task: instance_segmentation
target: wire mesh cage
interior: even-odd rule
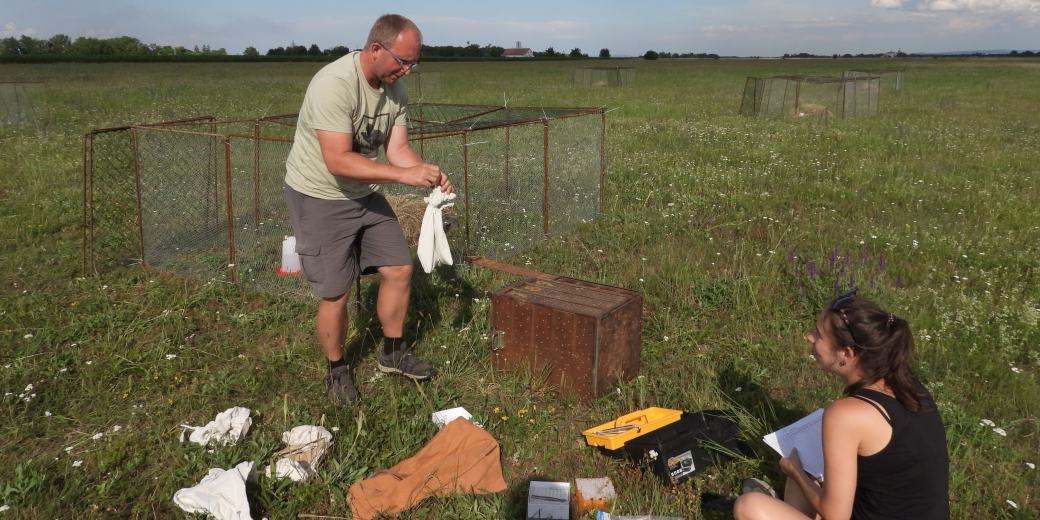
[[[843,78],[855,79],[867,77],[879,77],[881,80],[881,88],[888,93],[901,94],[905,85],[905,69],[856,69],[854,70],[848,70],[843,73]]]
[[[814,76],[774,76],[770,77],[747,77],[740,109],[741,114],[751,116],[778,116],[820,118],[826,120],[833,117],[844,118],[869,117],[877,114],[880,91],[880,77],[868,76],[849,78]]]
[[[296,115],[281,115],[241,121],[217,121],[210,117],[91,131],[85,138],[84,167],[84,271],[90,273],[115,265],[138,262],[157,270],[193,278],[243,284],[269,293],[303,295],[310,293],[302,276],[278,276],[283,238],[292,234],[283,194],[283,181]],[[551,236],[558,236],[596,218],[601,208],[604,168],[605,110],[521,108],[474,105],[410,104],[409,135],[426,162],[437,164],[450,175],[459,195],[449,216],[448,239],[455,259],[478,256],[501,260],[511,258]],[[383,185],[383,190],[414,244],[425,207],[425,190],[399,185]]]
[[[435,100],[441,93],[441,73],[434,71],[420,71],[416,70],[404,77],[403,80],[411,102],[429,102]]]
[[[574,70],[574,81],[576,85],[587,87],[626,87],[634,85],[636,74],[635,68],[631,67],[587,67]]]
[[[45,83],[38,81],[0,81],[0,125],[7,125],[14,126],[19,125],[40,126],[44,118],[45,105],[43,93]]]

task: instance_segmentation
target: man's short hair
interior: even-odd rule
[[[386,14],[381,16],[376,20],[371,29],[366,44],[366,48],[370,46],[374,43],[379,43],[386,46],[392,45],[402,31],[409,29],[413,30],[417,34],[421,46],[422,38],[422,34],[414,22],[403,16],[396,14]]]

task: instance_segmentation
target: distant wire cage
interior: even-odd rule
[[[881,88],[887,93],[901,94],[905,86],[905,69],[854,69],[843,72],[843,78],[849,78],[880,77],[881,81]]]
[[[874,116],[879,112],[880,78],[876,76],[848,78],[813,76],[775,76],[771,77],[747,77],[740,109],[741,114],[751,116],[773,116],[804,117],[828,119],[835,117],[843,119]]]
[[[412,103],[427,102],[434,101],[437,97],[441,95],[441,73],[434,71],[421,71],[417,70],[412,72],[403,78],[409,98]]]
[[[574,70],[574,80],[577,85],[588,87],[602,87],[606,86],[615,87],[626,87],[634,85],[636,76],[636,69],[632,67],[587,67]]]
[[[94,273],[119,265],[142,262],[147,268],[193,278],[242,284],[270,293],[304,295],[311,292],[302,276],[278,276],[282,239],[292,233],[283,196],[283,178],[296,118],[294,114],[243,121],[218,121],[211,117],[93,130],[84,137],[84,272]],[[596,218],[601,210],[605,154],[605,111],[601,109],[546,109],[466,105],[410,104],[410,139],[426,161],[439,165],[449,174],[459,194],[447,238],[457,261],[471,256],[505,260]],[[404,222],[404,205],[422,212],[426,190],[388,184],[382,189]]]
[[[44,117],[45,106],[42,94],[45,83],[38,81],[0,81],[0,125],[25,125],[36,126],[41,125]]]

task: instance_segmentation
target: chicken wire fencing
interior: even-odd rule
[[[43,124],[45,108],[43,92],[45,83],[37,81],[0,81],[0,125],[9,126],[22,126],[39,127]]]
[[[634,85],[636,74],[635,68],[631,67],[587,67],[585,68],[579,68],[574,71],[574,81],[576,85],[587,87],[626,87]]]
[[[429,102],[435,100],[441,93],[441,73],[434,71],[414,71],[402,78],[406,88],[410,101],[414,103],[423,102]]]
[[[844,119],[873,116],[878,113],[880,92],[880,77],[874,76],[847,78],[812,76],[776,76],[772,77],[747,77],[740,109],[741,115],[756,116],[776,116],[818,118],[828,120],[835,117]]]
[[[243,284],[265,292],[303,296],[311,293],[303,276],[279,276],[283,238],[292,234],[283,194],[283,181],[296,115],[283,115],[245,121],[218,121],[208,118],[91,131],[85,139],[84,174],[84,270],[89,273],[119,264],[140,263],[152,269],[197,279]],[[410,137],[425,161],[439,165],[449,175],[459,194],[454,207],[446,211],[447,235],[456,262],[475,255],[505,261],[553,236],[562,235],[596,218],[601,210],[604,168],[605,111],[601,109],[550,109],[460,105],[410,104]],[[395,208],[407,237],[414,247],[426,204],[422,199],[428,190],[398,185],[383,185],[381,190]]]
[[[881,81],[881,87],[887,93],[901,94],[904,88],[905,70],[901,69],[856,69],[843,72],[843,78],[851,79],[855,79],[867,77],[879,77]]]
[[[137,219],[137,192],[135,184],[133,151],[131,133],[132,126],[93,129],[84,136],[83,177],[83,272],[91,274],[140,261]],[[210,115],[188,121],[211,123],[214,119]],[[168,121],[150,124],[156,126],[177,124],[185,121]]]

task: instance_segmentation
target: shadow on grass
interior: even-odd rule
[[[773,483],[775,489],[783,489],[784,477],[778,467],[779,456],[760,440],[762,436],[806,416],[810,412],[801,408],[788,406],[784,401],[776,399],[762,386],[754,382],[750,376],[741,372],[736,366],[730,364],[717,372],[717,383],[727,399],[731,402],[741,430],[741,455],[749,459],[766,462],[767,475],[741,475],[742,478],[762,478]],[[735,498],[710,492],[701,496],[700,510],[704,518],[731,518]]]
[[[409,345],[420,346],[431,330],[443,321],[444,302],[457,296],[460,306],[451,320],[455,330],[473,318],[472,302],[477,295],[474,287],[462,277],[457,266],[442,265],[437,267],[434,274],[425,274],[417,261],[413,266],[409,306],[404,331],[405,339]],[[363,287],[362,293],[357,299],[357,305],[351,305],[350,310],[357,332],[346,346],[344,356],[353,367],[374,351],[381,348],[382,328],[376,312],[376,305],[379,287],[379,275],[368,275],[372,281]],[[431,276],[437,276],[449,282],[444,284],[433,284]]]

